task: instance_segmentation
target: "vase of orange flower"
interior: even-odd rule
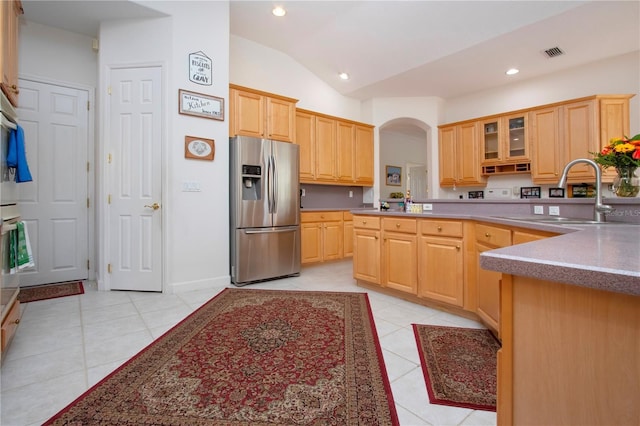
[[[611,139],[610,143],[599,152],[594,154],[594,161],[599,164],[605,169],[611,167],[616,168],[617,176],[613,183],[613,189],[617,196],[622,197],[636,197],[640,191],[640,177],[635,176],[637,169],[640,168],[640,133],[631,138],[625,137]]]

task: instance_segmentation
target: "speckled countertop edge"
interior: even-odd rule
[[[401,217],[466,219],[550,232],[556,232],[560,235],[533,242],[486,251],[481,254],[480,264],[483,268],[500,272],[575,285],[607,291],[640,296],[640,226],[632,224],[574,225],[562,225],[521,221],[489,216],[450,214],[415,214],[399,212],[381,212],[374,209],[352,209],[351,213]]]

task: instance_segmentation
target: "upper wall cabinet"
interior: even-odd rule
[[[483,155],[482,165],[487,165],[522,162],[529,161],[527,138],[527,114],[517,114],[497,117],[482,121],[483,136],[482,141],[483,143],[481,151]]]
[[[3,92],[5,93],[12,105],[17,106],[19,89],[18,86],[18,45],[19,17],[23,12],[22,5],[20,0],[4,0],[0,2],[0,33],[1,37],[0,44],[0,86]]]
[[[532,161],[532,181],[537,184],[552,184],[558,182],[565,164],[577,158],[593,158],[593,153],[601,150],[611,138],[629,134],[629,99],[634,95],[599,95],[591,97],[578,99],[535,109],[529,112],[531,132]],[[578,164],[569,171],[568,182],[572,183],[595,182],[595,172],[590,166]],[[611,182],[616,172],[603,173],[603,182]]]
[[[288,142],[294,142],[295,132],[295,114],[297,101],[298,100],[230,84],[230,136],[242,135]]]
[[[635,95],[595,95],[536,107],[439,126],[440,185],[444,187],[485,185],[484,181],[478,176],[489,176],[495,174],[531,173],[533,184],[553,184],[558,182],[565,164],[572,160],[580,158],[593,158],[593,153],[601,150],[613,137],[629,136],[629,100]],[[568,178],[569,183],[595,182],[595,171],[587,165],[578,164],[570,170]],[[612,182],[616,171],[609,169],[603,172],[603,182]],[[481,172],[469,161],[477,157]]]
[[[297,108],[296,113],[296,136],[295,141],[300,147],[300,183],[316,183],[340,185],[367,186],[373,185],[373,126],[368,125]]]
[[[461,124],[444,126],[439,127],[439,154],[440,186],[445,187],[468,186],[486,186],[486,181],[481,174],[480,169],[480,159],[478,148],[480,144],[479,135],[479,131],[480,127],[478,122],[466,122]]]

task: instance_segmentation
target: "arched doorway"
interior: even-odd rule
[[[406,195],[406,190],[411,189],[412,198],[419,200],[430,198],[430,185],[434,184],[429,177],[430,173],[429,145],[431,138],[431,127],[419,120],[411,118],[399,118],[388,121],[379,127],[379,165],[380,178],[379,199],[388,199],[391,193],[400,192]],[[397,172],[400,168],[400,179],[387,180],[387,170]]]

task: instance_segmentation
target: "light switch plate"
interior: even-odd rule
[[[544,207],[542,206],[534,206],[534,214],[538,214],[540,215],[544,214]]]
[[[555,216],[559,216],[560,214],[559,206],[549,206],[549,215]]]

